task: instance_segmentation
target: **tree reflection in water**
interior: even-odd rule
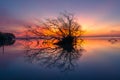
[[[82,46],[84,42],[83,41],[82,39],[78,39],[77,41],[79,42],[74,44],[75,45],[68,44],[64,45],[60,45],[52,44],[54,43],[49,40],[48,41],[40,40],[39,40],[35,42],[35,40],[32,41],[32,40],[26,42],[25,46],[26,50],[26,58],[27,58],[26,60],[32,63],[36,63],[42,66],[49,67],[49,68],[56,67],[60,69],[62,71],[66,71],[73,70],[78,61],[82,55],[82,52],[85,51]]]

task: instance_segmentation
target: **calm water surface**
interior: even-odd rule
[[[30,43],[26,42],[22,40],[16,40],[16,41],[13,45],[9,46],[1,46],[0,49],[0,80],[120,80],[120,40],[119,40],[115,42],[108,41],[107,39],[85,39],[82,43],[78,43],[81,45],[77,48],[80,49],[81,49],[79,53],[80,54],[76,54],[76,57],[67,58],[64,56],[61,58],[57,58],[57,55],[60,53],[54,53],[54,57],[53,54],[45,52],[46,51],[41,51],[42,53],[41,55],[37,55],[38,50],[37,49],[42,47],[44,46],[39,45],[35,45],[34,41]],[[27,47],[34,48],[34,50],[28,50]],[[59,52],[62,50],[58,48],[60,50],[56,50]],[[70,59],[72,61],[66,61]],[[58,62],[54,60],[59,60]],[[37,46],[36,47],[36,48],[33,47]],[[33,54],[37,53],[36,54],[36,55]]]

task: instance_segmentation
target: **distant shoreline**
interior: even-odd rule
[[[109,37],[97,36],[82,36],[77,38],[90,39],[120,39],[120,36]],[[15,39],[19,40],[23,40],[36,39],[47,39],[49,38],[45,38],[35,37],[31,37],[27,38],[23,37],[18,37]]]

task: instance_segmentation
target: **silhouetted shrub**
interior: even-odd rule
[[[15,40],[15,38],[14,34],[10,33],[1,33],[0,31],[0,46],[9,45],[10,45],[14,44]]]

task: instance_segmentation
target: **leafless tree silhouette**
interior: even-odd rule
[[[44,21],[39,21],[40,25],[28,26],[27,27],[29,33],[30,31],[30,33],[35,35],[36,36],[40,38],[45,38],[54,40],[55,39],[60,40],[58,41],[63,41],[64,43],[64,40],[70,40],[74,39],[78,37],[82,37],[80,36],[82,35],[84,31],[81,29],[81,25],[78,24],[73,14],[69,13],[65,12],[67,13],[61,13],[60,16],[54,19],[47,19]]]

